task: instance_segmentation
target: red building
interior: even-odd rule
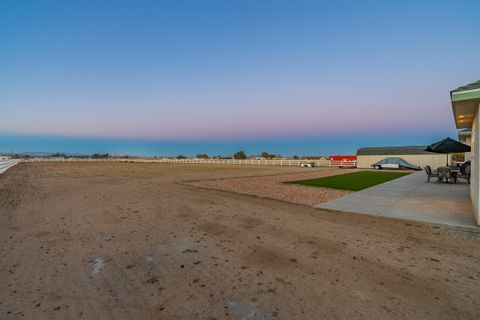
[[[351,156],[347,155],[334,155],[336,156],[331,156],[330,155],[329,160],[334,161],[355,161],[357,160],[357,156],[355,155]]]

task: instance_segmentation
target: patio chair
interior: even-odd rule
[[[460,167],[460,173],[455,177],[458,179],[466,179],[469,184],[470,184],[470,178],[471,170],[471,166],[467,166],[464,168]]]
[[[427,165],[424,169],[427,175],[427,182],[430,182],[430,178],[433,177],[438,177],[438,172],[436,171],[432,171],[431,167]]]
[[[438,176],[437,183],[442,183],[445,179],[445,182],[449,183],[453,183],[454,182],[454,178],[452,174],[451,168],[447,167],[439,167],[437,171],[438,171]]]

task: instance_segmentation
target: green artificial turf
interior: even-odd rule
[[[307,180],[295,181],[287,182],[290,183],[312,186],[322,187],[345,190],[356,191],[364,189],[410,174],[409,172],[399,172],[377,171],[363,171],[361,172],[357,172],[344,174],[333,176]]]

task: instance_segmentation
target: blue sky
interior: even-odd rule
[[[152,155],[205,152],[227,154],[240,147],[251,153],[267,150],[283,154],[352,153],[360,146],[381,145],[424,144],[456,134],[449,99],[449,91],[463,84],[479,80],[480,44],[478,40],[480,1],[254,1],[14,1],[0,0],[0,151],[120,152]]]

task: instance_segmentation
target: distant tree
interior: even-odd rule
[[[209,158],[208,154],[197,154],[196,157],[200,159],[209,159]]]
[[[235,159],[246,159],[247,157],[244,151],[239,151],[237,152],[233,155],[234,160]]]
[[[91,158],[96,159],[105,158],[109,158],[109,154],[108,153],[102,154],[101,154],[96,153],[92,155]]]
[[[275,158],[279,158],[282,156],[280,155],[271,154],[267,152],[262,152],[260,156],[263,158],[270,159]]]
[[[58,153],[54,153],[49,156],[52,157],[61,157],[65,158],[67,157],[64,153],[60,153],[56,152]]]
[[[186,157],[182,155],[178,155],[177,157],[176,155],[176,159],[186,159]]]
[[[293,159],[299,159],[299,157],[295,155],[294,154]]]

